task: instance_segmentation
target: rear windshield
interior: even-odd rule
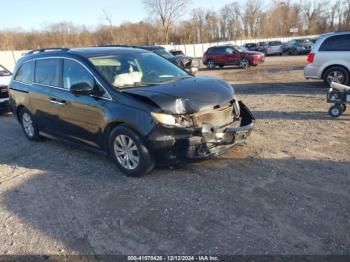
[[[313,43],[308,39],[299,39],[294,41],[298,42],[296,43],[303,44],[308,44],[312,45]]]
[[[181,51],[172,51],[170,52],[174,55],[183,55],[185,54]]]
[[[245,45],[247,48],[257,47],[257,44],[253,43],[249,43]]]
[[[282,42],[280,41],[271,41],[273,42],[269,42],[269,46],[277,46],[282,45]]]
[[[162,56],[166,58],[170,58],[174,56],[170,53],[170,52],[165,49],[158,49],[154,51],[155,53]]]
[[[10,71],[5,68],[4,67],[0,65],[0,76],[11,76],[11,75]]]

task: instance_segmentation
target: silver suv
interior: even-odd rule
[[[317,41],[314,45],[309,55],[307,60],[308,64],[306,66],[304,70],[304,74],[306,79],[323,79],[329,86],[331,82],[336,82],[342,84],[348,84],[350,79],[350,31],[345,32],[339,32],[322,35]]]

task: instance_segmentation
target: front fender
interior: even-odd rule
[[[134,107],[121,104],[110,103],[107,108],[106,119],[105,124],[103,128],[103,132],[105,132],[108,126],[116,124],[123,124],[129,127],[135,131],[142,136],[147,136],[151,131],[156,124],[154,120],[150,114],[150,112],[144,111]]]

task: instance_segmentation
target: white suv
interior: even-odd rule
[[[9,99],[8,86],[11,80],[11,77],[12,75],[9,70],[0,65],[0,114],[4,112],[9,110]]]
[[[321,36],[314,45],[311,52],[308,57],[307,61],[308,63],[304,70],[304,74],[306,79],[323,79],[329,86],[331,82],[336,82],[342,84],[348,84],[350,80],[350,30],[345,32],[339,32],[326,34]]]

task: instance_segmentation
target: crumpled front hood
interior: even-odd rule
[[[205,110],[212,109],[217,106],[221,106],[231,101],[234,97],[234,90],[228,83],[223,80],[206,77],[191,77],[174,82],[147,87],[137,88],[125,90],[124,92],[133,96],[146,98],[150,100],[160,108],[163,112],[173,114],[196,113]]]

